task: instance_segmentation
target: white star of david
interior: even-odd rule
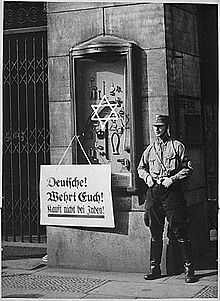
[[[111,120],[114,121],[118,120],[120,118],[115,110],[115,109],[117,106],[117,104],[111,104],[106,96],[107,95],[104,95],[101,100],[99,104],[95,105],[91,105],[92,108],[94,112],[91,118],[92,121],[99,121],[100,125],[102,130],[106,129],[105,128],[106,123]]]

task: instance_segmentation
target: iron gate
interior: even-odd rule
[[[3,66],[3,173],[3,239],[13,241],[41,242],[45,240],[45,227],[41,226],[39,220],[40,215],[39,200],[39,180],[40,164],[49,164],[49,128],[48,105],[47,51],[47,35],[45,31],[41,31],[10,35],[5,35],[4,40],[3,53],[4,57]]]

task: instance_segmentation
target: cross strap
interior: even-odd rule
[[[179,164],[181,163],[181,160],[179,155],[174,146],[174,143],[172,139],[171,140],[172,147],[173,149],[176,157],[177,157]]]
[[[156,151],[155,143],[153,143],[153,147],[156,155],[158,159],[161,164],[161,165],[166,172],[168,172],[166,167],[158,154],[157,149]]]

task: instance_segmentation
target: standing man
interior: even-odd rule
[[[160,267],[163,244],[163,233],[166,216],[168,223],[168,231],[167,235],[170,241],[176,241],[180,247],[181,252],[184,264],[185,282],[190,283],[195,281],[193,264],[191,258],[191,246],[187,235],[186,206],[183,194],[182,185],[185,179],[191,175],[192,171],[191,162],[186,158],[184,145],[180,142],[171,138],[168,133],[168,129],[169,121],[168,116],[162,115],[156,115],[153,125],[154,132],[156,137],[156,141],[149,145],[143,153],[138,168],[139,177],[143,179],[148,188],[146,194],[144,222],[150,228],[151,236],[150,263],[151,273],[143,276],[147,281],[161,277],[161,271]]]

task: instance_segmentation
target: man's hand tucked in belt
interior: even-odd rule
[[[168,177],[165,177],[161,183],[165,188],[169,188],[172,184],[173,183],[173,179]]]

